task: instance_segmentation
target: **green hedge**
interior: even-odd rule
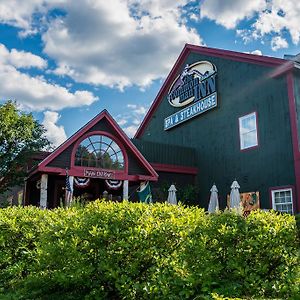
[[[297,235],[295,217],[288,215],[280,215],[274,212],[254,212],[246,219],[236,214],[227,212],[209,215],[201,209],[163,204],[148,205],[135,203],[108,203],[96,201],[83,208],[56,209],[43,211],[35,207],[20,208],[14,207],[0,210],[0,299],[219,299],[216,295],[227,297],[294,298],[299,292],[300,281],[299,270],[299,242]]]

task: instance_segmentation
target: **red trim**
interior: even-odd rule
[[[239,133],[238,136],[239,138],[240,152],[245,152],[249,150],[253,150],[254,149],[259,148],[260,145],[259,140],[258,121],[258,115],[257,111],[252,111],[252,112],[242,115],[244,116],[238,117],[238,129]],[[240,118],[242,118],[251,114],[252,114],[255,113],[256,119],[256,124],[257,140],[257,145],[253,146],[243,149],[242,148],[241,142],[240,125]]]
[[[66,173],[66,170],[62,168],[54,167],[44,167],[41,169],[36,169],[34,173],[41,172],[47,173],[51,173],[59,175],[64,175],[65,177]],[[29,175],[32,176],[32,174]]]
[[[157,181],[159,177],[155,178],[153,176],[135,175],[128,175],[121,171],[117,170],[112,172],[114,172],[115,173],[114,180],[119,180],[140,181]],[[58,168],[46,167],[43,170],[44,173],[50,174],[54,174],[60,176],[66,176],[66,170],[62,168]],[[83,177],[83,171],[80,167],[78,168],[73,168],[70,170],[68,172],[70,176]],[[111,172],[113,171],[111,170],[100,169],[103,171]],[[99,172],[99,169],[97,169],[89,167],[88,169],[94,169]],[[101,179],[105,179],[103,178],[98,178]]]
[[[274,67],[286,64],[287,60],[276,58],[244,53],[236,52],[227,50],[217,49],[205,47],[186,44],[169,74],[159,92],[142,122],[135,135],[134,138],[140,138],[144,132],[146,127],[150,121],[152,116],[160,104],[163,99],[163,95],[166,93],[169,86],[176,77],[184,61],[191,52],[198,53],[205,55],[224,58],[236,61],[257,64],[269,67]]]
[[[244,62],[262,65],[267,66],[273,66],[280,65],[286,62],[288,60],[283,59],[265,56],[260,55],[250,54],[233,51],[221,49],[205,47],[195,45],[187,44],[186,43],[185,48],[189,50],[189,52],[193,52],[200,53],[206,55],[212,56],[219,57],[236,61]]]
[[[148,180],[156,181],[158,179],[158,175],[152,167],[144,157],[130,140],[119,126],[107,111],[105,109],[75,133],[61,145],[56,149],[38,165],[38,171],[45,172],[49,168],[54,169],[47,166],[51,161],[79,139],[91,128],[101,120],[106,119],[112,127],[117,133],[118,137],[117,139],[119,142],[119,147],[121,144],[124,150],[126,145],[133,153],[142,165],[142,166],[146,168],[150,175]],[[116,136],[112,138],[116,141]],[[108,132],[104,134],[109,135]]]
[[[123,176],[127,178],[127,173],[124,172],[124,170],[116,170],[106,169],[102,169],[91,167],[86,167],[74,166],[69,170],[68,171],[69,175],[73,176],[82,177],[86,177],[88,176],[84,176],[84,169],[93,170],[97,172],[98,171],[105,171],[111,173],[112,173],[116,176]],[[116,179],[114,178],[107,178],[110,179]],[[96,176],[95,178],[97,178]],[[65,175],[65,172],[64,173]]]
[[[297,123],[297,112],[294,94],[295,96],[294,85],[294,80],[292,72],[287,73],[287,84],[288,90],[289,108],[290,114],[291,130],[293,143],[293,147],[294,155],[296,155],[296,158],[300,159],[299,144],[298,134]]]
[[[78,139],[74,145],[71,156],[71,168],[79,168],[81,169],[86,168],[84,169],[88,168],[86,167],[75,166],[74,162],[75,158],[75,154],[81,142],[90,136],[95,135],[103,135],[108,137],[112,139],[120,148],[122,152],[124,159],[124,170],[121,171],[127,173],[128,173],[128,158],[125,147],[123,145],[116,137],[109,133],[101,131],[92,131],[94,132],[89,132],[83,135]]]
[[[165,164],[155,163],[151,163],[151,164],[156,171],[164,172],[179,173],[186,174],[197,175],[198,173],[198,168],[192,167],[182,166]]]
[[[293,150],[294,161],[294,165],[296,185],[296,200],[295,211],[300,212],[300,164],[299,141],[298,137],[297,118],[297,114],[296,105],[295,101],[294,80],[292,72],[287,73],[287,82],[288,94],[289,104],[290,122],[292,138]]]
[[[294,62],[292,61],[286,61],[286,62],[278,67],[273,71],[271,72],[270,77],[273,78],[277,77],[286,73],[292,71],[295,66]]]
[[[292,190],[293,208],[293,213],[295,214],[297,212],[296,207],[296,198],[295,187],[292,185],[286,185],[284,186],[280,186],[270,187],[269,190],[269,196],[270,206],[273,210],[274,209],[273,206],[272,195],[272,191],[284,190],[285,189],[290,189]]]

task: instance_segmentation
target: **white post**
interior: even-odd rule
[[[41,178],[40,195],[40,208],[43,209],[47,208],[47,193],[48,175],[46,174],[42,174]]]
[[[128,180],[124,180],[123,183],[123,198],[124,200],[128,200]]]

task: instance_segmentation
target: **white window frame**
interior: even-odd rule
[[[292,214],[294,214],[293,196],[293,189],[291,188],[283,188],[279,189],[275,189],[271,190],[272,204],[272,208],[277,211],[281,212],[285,212],[284,211],[278,210],[276,207],[276,205],[282,205],[291,204],[292,206]],[[275,203],[275,193],[279,193],[277,192],[290,192],[291,198],[291,202],[277,203]]]
[[[252,113],[245,115],[239,118],[239,130],[240,146],[240,150],[251,149],[249,148],[257,147],[258,145],[258,138],[257,121],[257,114],[256,112],[252,112]],[[241,133],[242,123],[244,120],[250,118],[254,116],[255,118],[255,128],[250,130],[247,132]],[[255,132],[256,134],[256,143],[252,145],[246,146],[244,145],[245,141],[244,138],[244,134],[247,134],[251,132]]]

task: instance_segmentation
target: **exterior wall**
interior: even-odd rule
[[[194,148],[189,147],[185,147],[172,145],[160,144],[137,139],[133,139],[132,141],[139,150],[150,163],[162,163],[172,165],[177,165],[189,167],[194,167],[196,163],[196,152]]]
[[[269,187],[295,185],[294,164],[289,112],[289,106],[286,76],[271,79],[269,75],[272,69],[264,66],[227,60],[221,58],[191,53],[183,65],[205,60],[217,65],[217,85],[218,107],[192,119],[167,131],[163,129],[164,119],[179,110],[169,104],[165,94],[163,100],[153,115],[141,137],[142,140],[168,144],[182,145],[196,148],[197,155],[196,160],[200,172],[196,179],[200,192],[200,205],[207,208],[211,185],[215,182],[219,191],[221,206],[225,207],[226,195],[230,193],[230,186],[233,180],[237,179],[241,187],[240,192],[260,192],[261,208],[270,208],[269,193]],[[257,113],[258,133],[259,146],[245,151],[240,151],[238,118],[254,111]]]

